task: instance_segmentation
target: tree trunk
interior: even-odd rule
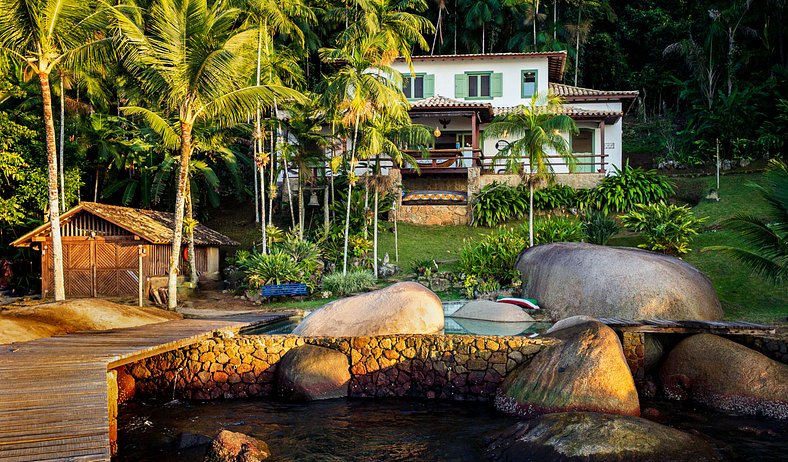
[[[295,216],[293,205],[293,200],[290,179],[289,180],[288,164],[286,158],[283,153],[282,163],[283,161],[283,170],[284,174],[283,177],[285,184],[286,191],[288,196],[288,201],[291,219],[291,228],[293,231],[296,227]]]
[[[303,185],[302,170],[299,165],[297,178],[298,184],[298,211],[299,215],[298,232],[299,238],[303,240],[304,232],[304,221],[305,217],[304,202]]]
[[[59,145],[59,159],[58,163],[59,169],[61,199],[60,208],[62,212],[66,206],[66,196],[64,176],[64,153],[65,123],[65,111],[64,106],[65,102],[63,77],[61,72],[59,81],[60,91],[60,122]]]
[[[196,265],[196,255],[194,242],[193,215],[193,203],[191,195],[191,186],[190,181],[187,180],[186,199],[186,217],[189,221],[190,227],[189,225],[187,236],[186,235],[188,245],[187,252],[188,261],[190,269],[190,281],[196,286],[199,281],[199,277]]]
[[[257,165],[257,154],[256,149],[257,143],[255,139],[253,139],[254,144],[253,161],[255,164],[255,174],[253,174],[254,192],[255,216],[255,223],[260,223],[260,210],[258,186]],[[263,203],[263,207],[265,207],[265,203]]]
[[[533,247],[534,243],[533,232],[533,206],[534,186],[534,182],[533,173],[530,173],[531,177],[529,180],[529,247]]]
[[[260,194],[260,200],[262,204],[262,214],[260,222],[262,239],[262,254],[268,254],[267,231],[266,215],[265,196],[265,168],[262,164],[259,167],[260,183],[261,183]]]
[[[173,311],[177,306],[177,284],[179,261],[181,246],[183,226],[186,184],[188,177],[188,172],[192,143],[192,125],[185,122],[181,122],[181,155],[176,192],[175,211],[175,215],[173,227],[173,239],[169,264],[168,285],[168,308]]]
[[[373,229],[373,273],[377,279],[379,275],[378,264],[378,209],[379,203],[377,182],[375,182],[374,189],[374,202],[373,209],[374,207]]]
[[[578,77],[579,59],[580,41],[581,13],[581,9],[578,5],[578,15],[577,28],[575,32],[576,34],[576,50],[575,65],[574,86],[578,86]]]
[[[323,198],[324,202],[323,208],[324,212],[324,239],[328,240],[330,233],[330,220],[329,197],[329,191],[327,183],[324,190]]]
[[[345,225],[344,236],[343,274],[347,274],[348,247],[349,237],[349,225],[352,195],[352,183],[351,178],[355,168],[354,164],[356,147],[360,116],[358,114],[355,121],[353,144],[351,154],[351,160],[349,168],[350,170],[348,177],[348,190],[347,205]]]
[[[54,295],[55,301],[61,301],[66,299],[64,284],[63,260],[58,193],[58,172],[57,151],[55,143],[55,131],[52,110],[51,92],[48,73],[40,73],[39,77],[42,94],[43,112],[45,127],[48,168],[48,177],[49,219],[51,227],[53,268]]]
[[[363,222],[363,235],[364,239],[368,239],[368,228],[367,213],[369,209],[369,178],[368,171],[369,167],[367,164],[366,170],[364,176],[365,181],[364,182],[365,189],[364,196]]]
[[[270,166],[269,173],[269,187],[271,188],[268,193],[268,224],[272,226],[274,195],[271,193],[276,185],[276,163],[277,159],[276,154],[276,138],[274,130],[272,130],[271,145],[271,155],[269,159]]]
[[[553,3],[553,28],[554,26],[553,35],[554,41],[557,40],[557,6],[558,0],[554,0]]]

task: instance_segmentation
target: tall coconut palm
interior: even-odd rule
[[[382,62],[389,49],[387,39],[382,35],[377,34],[355,40],[350,48],[321,49],[320,53],[323,60],[341,66],[337,72],[328,78],[324,96],[328,105],[335,105],[343,115],[341,122],[345,127],[353,127],[353,141],[348,166],[348,201],[345,220],[343,274],[347,273],[347,258],[352,188],[357,179],[355,173],[357,162],[357,152],[358,136],[361,125],[380,113],[386,112],[399,117],[406,116],[408,104],[401,90],[401,76],[399,72]]]
[[[381,158],[389,160],[398,167],[402,167],[403,163],[412,165],[418,170],[418,165],[413,157],[406,153],[402,149],[425,149],[435,141],[431,130],[425,126],[417,124],[411,124],[410,119],[393,116],[384,113],[376,116],[370,122],[365,125],[365,129],[359,140],[359,145],[358,149],[360,158],[375,159],[375,174],[373,178],[373,271],[377,278],[378,272],[378,210],[381,182],[380,175],[380,162]]]
[[[768,204],[768,213],[766,219],[747,213],[741,213],[726,221],[726,225],[740,236],[747,248],[724,246],[705,247],[702,251],[722,251],[728,253],[749,267],[756,273],[761,274],[774,283],[781,283],[788,279],[788,164],[773,159],[764,175],[764,185],[756,185],[758,190]]]
[[[561,98],[551,94],[546,95],[535,94],[527,105],[520,105],[507,113],[496,117],[485,130],[483,134],[483,139],[512,139],[511,143],[496,156],[496,160],[503,158],[506,162],[508,171],[512,173],[520,173],[522,169],[521,159],[527,162],[527,179],[529,186],[529,246],[533,246],[533,197],[535,185],[541,182],[553,172],[549,156],[555,152],[568,165],[570,172],[574,170],[576,160],[564,135],[568,134],[576,134],[578,130],[573,120],[568,116],[561,113],[563,105]]]
[[[42,97],[48,167],[49,220],[51,224],[52,242],[54,294],[55,300],[64,300],[65,296],[58,188],[58,162],[50,80],[52,73],[64,67],[77,67],[83,64],[107,59],[110,48],[105,46],[108,42],[103,33],[107,20],[105,15],[107,11],[99,2],[91,0],[0,0],[0,52],[22,63],[27,71],[38,77]]]
[[[275,98],[301,99],[300,93],[281,86],[244,86],[254,68],[256,30],[237,29],[241,11],[219,1],[208,5],[207,0],[156,0],[151,6],[144,18],[140,18],[136,10],[116,7],[116,16],[120,32],[119,49],[124,65],[136,79],[136,83],[152,104],[152,108],[129,106],[122,108],[128,114],[135,114],[144,118],[169,146],[178,146],[180,151],[179,169],[175,200],[173,240],[169,264],[168,307],[173,310],[177,305],[177,276],[182,237],[186,185],[194,140],[192,132],[195,124],[212,122],[227,125],[246,121],[261,107],[272,107]],[[168,114],[178,118],[178,127],[172,127],[166,122]]]

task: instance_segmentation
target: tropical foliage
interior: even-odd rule
[[[633,210],[621,217],[624,226],[633,231],[641,233],[646,239],[646,243],[640,244],[639,247],[654,251],[676,256],[687,253],[691,250],[689,246],[693,237],[697,235],[701,225],[705,219],[695,217],[691,210],[685,206],[677,206],[660,201],[652,204],[636,204]]]
[[[788,167],[784,162],[772,161],[769,170],[764,174],[765,186],[754,185],[769,205],[769,213],[766,219],[755,216],[750,213],[743,212],[726,221],[726,226],[738,234],[746,247],[718,246],[706,247],[703,251],[720,251],[727,252],[759,274],[776,283],[784,281],[788,275]]]
[[[325,276],[322,281],[322,289],[336,296],[351,294],[361,292],[373,288],[376,283],[376,279],[371,271],[363,269],[355,269],[346,273],[338,272],[332,273]]]
[[[627,212],[631,210],[638,204],[647,204],[667,200],[674,192],[674,188],[665,176],[660,175],[656,171],[630,167],[627,162],[622,169],[615,168],[615,175],[608,175],[590,194],[586,205],[607,212]]]

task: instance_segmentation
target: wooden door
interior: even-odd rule
[[[138,265],[139,251],[136,243],[116,242],[109,243],[105,242],[95,242],[95,296],[111,296],[134,295],[138,290]]]

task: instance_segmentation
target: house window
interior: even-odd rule
[[[467,74],[468,90],[468,98],[489,98],[491,95],[491,77],[490,73],[481,73],[479,74]]]
[[[424,75],[414,75],[412,76],[403,76],[403,92],[406,98],[411,99],[424,99]]]
[[[538,70],[523,70],[521,74],[521,94],[522,98],[529,98],[537,93],[538,85]]]

